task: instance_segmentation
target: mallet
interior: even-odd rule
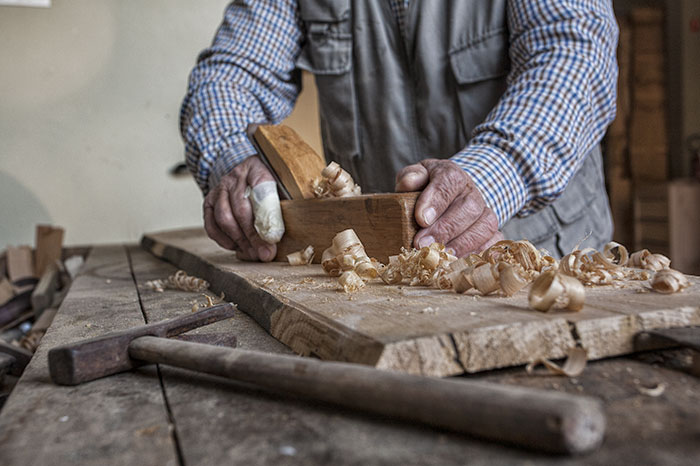
[[[364,365],[322,361],[310,358],[272,354],[174,340],[167,337],[231,316],[235,306],[226,304],[213,307],[182,317],[55,348],[49,352],[49,366],[52,379],[57,384],[74,385],[124,371],[145,363],[165,364],[253,384],[263,388],[401,420],[418,422],[486,439],[543,451],[558,453],[583,453],[596,448],[602,441],[605,428],[605,416],[600,402],[593,398],[535,389],[460,379],[442,379],[378,370]]]

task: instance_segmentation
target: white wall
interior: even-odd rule
[[[66,244],[91,244],[137,240],[143,232],[201,224],[201,195],[192,178],[172,178],[167,170],[184,158],[177,125],[179,105],[186,89],[186,79],[199,51],[210,43],[227,1],[221,0],[54,0],[48,9],[0,7],[0,249],[9,244],[32,243],[36,223],[52,223],[66,227]],[[312,145],[319,148],[314,89],[310,84],[292,121]]]

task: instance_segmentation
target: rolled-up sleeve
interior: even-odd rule
[[[507,90],[483,123],[476,127],[469,144],[452,159],[470,174],[498,218],[501,226],[514,215],[527,215],[540,209],[558,198],[581,165],[587,153],[599,142],[615,114],[617,73],[616,52],[618,30],[610,0],[510,0],[508,4],[511,70],[507,79]]]
[[[236,165],[256,151],[245,136],[248,125],[255,123],[278,123],[291,113],[300,89],[298,73],[295,69],[295,61],[300,52],[302,36],[296,1],[292,0],[236,0],[229,5],[211,46],[201,53],[189,78],[188,90],[180,110],[180,129],[185,145],[186,162],[201,189],[205,194]]]

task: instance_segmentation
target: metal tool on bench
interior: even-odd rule
[[[262,388],[398,419],[413,421],[527,448],[559,453],[582,453],[600,446],[605,428],[605,418],[600,402],[592,398],[514,386],[499,385],[470,380],[447,380],[379,370],[357,364],[321,361],[316,359],[263,353],[174,340],[168,337],[232,316],[234,304],[222,304],[185,316],[54,348],[49,353],[49,368],[53,382],[63,385],[74,385],[128,370],[146,363],[160,363],[254,384]]]

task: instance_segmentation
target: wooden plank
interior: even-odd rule
[[[35,316],[40,316],[42,312],[52,304],[54,297],[54,295],[58,287],[59,277],[59,272],[58,267],[55,262],[48,265],[45,269],[31,296],[31,300],[32,306]]]
[[[7,266],[9,279],[13,282],[26,278],[36,277],[34,267],[32,249],[28,246],[21,246],[15,247],[11,246],[7,248]]]
[[[185,465],[235,464],[334,464],[342,466],[360,464],[464,464],[464,457],[477,464],[508,465],[516,463],[584,465],[591,464],[695,464],[700,448],[692,435],[700,410],[697,400],[700,380],[664,366],[671,354],[649,356],[654,365],[641,360],[625,358],[607,359],[589,364],[581,376],[571,379],[545,375],[529,376],[521,368],[487,372],[478,377],[494,382],[520,385],[596,396],[604,400],[609,418],[609,427],[605,442],[599,451],[583,457],[559,458],[472,440],[461,436],[331,409],[326,406],[259,392],[253,388],[207,376],[167,367],[161,368]],[[134,274],[140,286],[144,311],[151,320],[165,319],[186,312],[197,295],[173,290],[157,293],[144,287],[145,281],[167,277],[177,269],[139,250],[130,250]],[[276,352],[289,350],[272,338],[243,313],[230,320],[215,324],[217,331],[235,332],[241,347],[262,351]],[[662,382],[666,388],[662,397],[654,398],[640,394],[639,387],[653,387]],[[643,413],[654,413],[650,422],[638,422]],[[210,332],[214,326],[196,332]]]
[[[0,306],[1,306],[8,302],[14,295],[14,290],[9,280],[5,277],[0,277]]]
[[[143,324],[144,320],[138,302],[138,298],[124,247],[98,247],[90,254],[84,273],[75,280],[52,325],[44,337],[35,355],[0,414],[0,456],[3,460],[3,466],[37,464],[65,465],[144,464],[177,464],[177,456],[170,430],[164,401],[158,378],[152,367],[133,373],[126,373],[74,387],[59,387],[50,382],[47,364],[47,351],[53,346]]]
[[[415,203],[419,193],[397,193],[395,194],[373,194],[354,197],[282,201],[282,211],[285,223],[285,234],[278,246],[277,261],[286,261],[286,255],[312,245],[316,252],[314,263],[320,263],[321,253],[331,245],[333,237],[340,231],[349,228],[353,228],[364,245],[368,255],[386,263],[389,255],[399,254],[401,247],[411,247],[413,240],[418,228],[413,215]]]
[[[317,356],[324,359],[358,362],[383,368],[427,375],[444,376],[522,364],[540,356],[552,358],[562,357],[579,339],[595,358],[630,352],[633,333],[641,328],[658,328],[674,323],[685,325],[700,323],[700,279],[693,278],[693,286],[686,292],[670,296],[638,292],[644,283],[622,289],[602,288],[588,289],[586,305],[580,313],[562,312],[543,314],[529,309],[525,289],[512,298],[463,295],[427,288],[385,285],[379,281],[372,282],[360,292],[349,295],[338,291],[336,280],[326,276],[318,266],[293,267],[283,264],[244,263],[237,261],[232,253],[218,247],[203,234],[191,230],[146,235],[142,243],[146,249],[188,271],[209,280],[216,293],[222,292],[259,323],[265,330],[299,354]]]
[[[36,251],[35,260],[35,271],[37,276],[41,277],[48,266],[61,258],[64,230],[60,227],[55,227],[48,225],[37,225],[36,230],[35,247]]]
[[[301,138],[293,129],[284,125],[260,125],[254,134],[254,138],[270,164],[289,193],[292,199],[298,200],[315,198],[312,187],[313,181],[321,176],[321,172],[325,166],[324,158],[318,154],[307,144]]]
[[[675,180],[669,184],[669,199],[668,204],[669,214],[670,256],[673,267],[685,273],[700,275],[700,183],[693,180]]]

